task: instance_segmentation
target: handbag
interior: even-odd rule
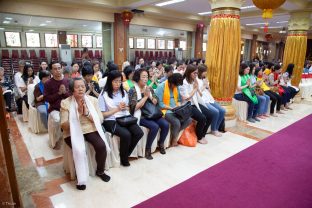
[[[183,105],[177,107],[173,109],[172,110],[172,111],[181,122],[182,120],[182,122],[186,120],[192,116],[192,109],[191,102],[189,101]]]
[[[127,127],[129,126],[137,123],[137,118],[131,115],[127,115],[125,116],[124,116],[116,118],[116,122],[121,126],[123,127]]]
[[[163,115],[162,111],[155,105],[154,105],[150,99],[147,99],[142,108],[141,109],[142,116],[147,119],[152,119],[150,120],[157,119],[158,119],[162,117]]]
[[[197,138],[195,128],[196,126],[194,122],[192,122],[183,132],[181,136],[178,141],[179,144],[190,147],[195,147],[197,143]]]

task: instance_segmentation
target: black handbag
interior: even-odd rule
[[[162,111],[155,105],[154,105],[150,99],[147,99],[142,108],[141,109],[142,116],[147,119],[153,120],[154,119],[158,119],[162,117],[163,115]]]
[[[172,110],[172,111],[180,121],[185,121],[192,116],[192,109],[191,102],[189,101],[183,105],[177,107],[173,109]]]
[[[126,115],[128,116],[124,116],[116,118],[116,122],[121,126],[123,127],[127,127],[129,126],[137,123],[137,118],[131,115]]]

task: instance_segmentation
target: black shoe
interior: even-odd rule
[[[146,148],[145,153],[145,158],[149,160],[152,160],[153,158],[151,154],[151,149],[150,148]]]
[[[106,175],[103,171],[103,173],[96,172],[96,175],[102,179],[103,181],[108,182],[110,180],[110,176]]]
[[[166,152],[164,146],[165,145],[159,145],[159,150],[161,154],[166,154]]]
[[[86,185],[76,185],[76,188],[79,190],[85,190],[86,189]]]
[[[129,161],[121,161],[121,165],[126,167],[130,166],[130,165]]]

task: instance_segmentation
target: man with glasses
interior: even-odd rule
[[[69,89],[69,80],[65,78],[63,78],[61,64],[57,62],[53,62],[55,63],[52,63],[52,67],[51,72],[53,77],[44,84],[44,100],[49,103],[49,107],[48,111],[49,115],[48,123],[49,139],[51,142],[51,148],[55,148],[59,147],[58,142],[59,141],[61,141],[62,136],[61,132],[60,123],[60,104],[63,99],[65,99],[70,96]]]

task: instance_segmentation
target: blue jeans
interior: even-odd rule
[[[145,127],[149,129],[149,132],[147,137],[146,148],[151,148],[153,142],[157,135],[159,128],[161,129],[160,136],[158,143],[162,145],[163,145],[168,133],[169,129],[169,124],[166,119],[165,119],[161,117],[161,118],[153,120],[144,119],[140,119],[140,125]]]
[[[265,94],[261,96],[257,96],[258,100],[258,104],[259,106],[257,114],[259,115],[263,115],[267,113],[268,109],[268,106],[270,101],[270,97],[267,95]]]
[[[41,105],[37,107],[37,109],[40,115],[41,120],[44,125],[46,129],[48,129],[47,125],[48,121],[48,117],[46,105]]]
[[[211,130],[214,131],[218,131],[219,127],[221,123],[224,118],[225,113],[225,109],[222,107],[216,102],[212,103],[206,103],[208,110],[212,112],[213,114],[211,125]]]

